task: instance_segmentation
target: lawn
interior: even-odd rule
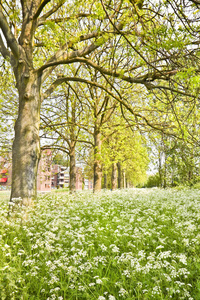
[[[56,193],[41,195],[34,207],[24,214],[19,212],[8,218],[7,211],[8,204],[6,196],[0,193],[0,299],[13,300],[23,299],[54,300],[87,299],[91,300],[138,299],[192,299],[196,300],[200,299],[200,190],[187,189],[181,190],[171,189],[167,190],[153,189],[130,189],[121,191],[104,191],[98,194],[94,194],[90,192],[80,192],[75,195],[71,195],[67,193]]]

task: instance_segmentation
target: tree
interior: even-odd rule
[[[94,129],[89,133],[92,135],[93,139],[94,162],[93,163],[93,188],[94,192],[100,191],[102,187],[102,170],[103,164],[101,155],[102,143],[102,133],[103,129],[109,121],[116,108],[117,104],[116,100],[108,96],[104,91],[100,90],[96,87],[89,87],[89,92],[91,97],[90,101],[88,98],[87,100],[89,103],[92,116],[90,120],[90,125]],[[96,73],[94,77],[98,76]],[[97,79],[96,77],[96,81],[98,81]]]
[[[144,142],[144,138],[140,135],[136,128],[126,123],[121,116],[115,114],[112,118],[108,124],[108,128],[103,132],[104,137],[103,141],[102,152],[102,159],[104,163],[104,172],[110,174],[111,174],[111,186],[112,190],[122,187],[122,180],[124,188],[126,188],[128,182],[131,186],[136,185],[145,181],[146,177],[146,172],[148,167],[149,161],[146,146]]]
[[[68,159],[63,155],[64,154],[58,151],[55,153],[54,154],[53,159],[53,163],[56,164],[61,165],[67,167],[68,167],[69,163]]]
[[[67,108],[64,114],[62,113],[63,109],[63,105],[65,106],[66,101],[59,100],[59,104],[55,113],[55,106],[51,109],[52,113],[52,117],[48,117],[48,123],[46,120],[47,119],[45,111],[42,119],[45,119],[47,131],[49,128],[59,136],[62,141],[62,148],[60,145],[60,141],[56,140],[54,147],[58,148],[61,150],[66,151],[70,154],[71,149],[74,149],[73,153],[75,154],[75,146],[78,144],[86,144],[93,147],[93,186],[94,192],[101,190],[102,172],[102,163],[101,154],[102,136],[101,132],[108,121],[116,109],[118,102],[112,95],[112,88],[99,72],[87,66],[82,68],[81,71],[77,69],[75,75],[79,75],[79,83],[75,82],[76,77],[73,77],[66,81],[68,88],[67,96],[64,97],[67,99]],[[106,50],[102,49],[99,52],[94,54],[98,59],[105,54]],[[56,96],[57,100],[62,95],[60,94]],[[68,146],[64,145],[63,142],[67,142]],[[45,110],[49,105],[49,104],[45,105]],[[67,118],[63,115],[66,114]]]
[[[42,122],[42,128],[43,132],[42,137],[45,144],[43,148],[57,149],[64,152],[69,156],[70,178],[70,182],[69,187],[71,192],[75,192],[76,188],[76,148],[78,143],[89,143],[83,133],[82,127],[87,126],[84,124],[84,120],[87,119],[87,113],[83,106],[83,102],[82,98],[85,98],[83,91],[81,91],[81,86],[76,83],[64,83],[60,86],[57,89],[51,96],[52,99],[48,99],[43,103],[41,116]]]
[[[159,186],[166,188],[167,186],[188,185],[192,185],[199,181],[199,147],[196,145],[187,143],[183,140],[177,139],[175,137],[165,136],[157,134],[150,137],[153,142],[152,147],[156,153],[154,160],[157,163],[158,173],[150,178],[147,183],[147,186],[151,186],[153,183]]]

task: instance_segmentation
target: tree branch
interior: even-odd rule
[[[41,13],[43,9],[51,0],[43,0],[39,7],[38,7],[37,11],[34,16],[33,18],[34,20],[38,18]]]
[[[61,47],[61,48],[54,56],[49,59],[45,65],[38,70],[38,73],[43,73],[42,78],[43,82],[46,78],[52,71],[57,65],[63,64],[63,57],[70,57],[76,55],[77,55],[77,51],[74,51],[70,53],[68,53],[68,49],[72,48],[73,46],[79,42],[91,39],[97,37],[101,36],[99,35],[101,34],[96,31],[95,32],[87,34],[88,35],[81,35],[81,36],[76,38],[69,41]]]
[[[159,89],[167,90],[171,92],[176,93],[181,95],[190,97],[191,98],[196,98],[196,96],[185,92],[180,90],[176,90],[176,89],[165,86],[159,85],[154,85],[150,83],[144,83],[144,84],[148,90]]]
[[[139,77],[135,77],[127,76],[123,75],[123,72],[117,72],[114,70],[109,70],[100,66],[89,59],[81,57],[76,57],[78,58],[70,58],[61,62],[64,64],[70,64],[76,62],[85,63],[85,64],[90,66],[99,71],[100,73],[104,74],[117,78],[121,79],[127,82],[132,83],[144,84],[154,80],[157,79],[169,80],[169,77],[175,74],[176,71],[172,70],[173,71],[162,71],[160,77],[158,73],[152,74],[153,73],[148,73],[144,75]],[[165,77],[166,74],[166,79]]]
[[[59,65],[64,64],[71,63],[69,60],[80,57],[83,57],[93,52],[98,48],[107,42],[113,33],[106,33],[101,32],[99,33],[95,31],[95,32],[92,33],[93,36],[90,34],[85,36],[81,36],[72,40],[66,44],[61,47],[53,57],[49,59],[45,65],[38,69],[38,73],[41,74],[43,73],[43,77],[42,80],[45,80],[46,76],[44,73],[45,70],[49,68],[55,67]],[[85,47],[81,50],[76,50],[69,53],[67,50],[71,47],[69,46],[84,40],[93,37],[98,37],[97,38],[97,40],[89,45]],[[122,28],[123,24],[119,24],[115,26],[120,29]],[[47,74],[49,74],[48,72],[47,70]],[[75,62],[77,61],[72,61]]]
[[[38,25],[39,27],[41,23],[42,25],[46,20],[48,17],[49,17],[59,9],[66,1],[67,0],[61,0],[60,3],[59,3],[55,6],[49,11],[42,16],[38,21]],[[49,0],[45,0],[45,2],[48,2],[52,0],[47,1]]]
[[[68,44],[64,46],[44,65],[39,69],[38,68],[38,73],[41,73],[45,71],[45,69],[57,66],[61,64],[67,64],[68,62],[71,63],[71,61],[70,60],[87,55],[89,54],[99,47],[104,43],[105,43],[105,40],[102,40],[101,43],[97,41],[96,43],[93,43],[81,50],[70,51],[72,52],[68,53],[66,50],[68,49]],[[76,62],[76,59],[75,61],[72,62]]]
[[[55,18],[47,20],[42,17],[40,18],[42,19],[38,20],[38,26],[42,26],[43,25],[47,22],[49,21],[52,22],[57,23],[61,23],[61,22],[75,19],[87,17],[91,16],[92,18],[92,16],[96,17],[96,15],[95,14],[87,13],[81,13],[77,14],[73,16],[62,18]]]
[[[19,59],[19,46],[14,36],[11,31],[11,30],[3,13],[1,7],[0,10],[0,27],[7,42],[8,46],[11,50],[15,58]]]
[[[0,52],[4,58],[10,57],[10,52],[9,51],[5,46],[2,38],[1,33],[0,34]]]
[[[69,154],[69,152],[65,147],[56,145],[54,144],[50,144],[52,145],[47,145],[41,146],[41,150],[49,149],[49,148],[63,151],[63,152],[67,153],[68,156]]]
[[[141,118],[145,123],[145,124],[154,129],[158,131],[163,131],[163,128],[166,127],[166,124],[159,124],[160,125],[159,127],[158,124],[156,124],[154,124],[146,118],[146,117],[135,111],[129,103],[124,101],[124,100],[114,94],[109,90],[108,90],[103,86],[97,83],[86,79],[75,77],[63,77],[65,78],[60,78],[55,81],[53,85],[56,87],[57,86],[65,82],[71,81],[82,82],[99,88],[103,90],[115,99],[122,105],[133,115],[137,118]],[[51,93],[48,94],[48,90],[47,90],[43,97],[45,96],[48,97]],[[161,125],[163,126],[165,127],[160,127],[162,126]]]

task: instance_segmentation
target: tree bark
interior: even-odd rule
[[[117,187],[117,163],[113,163],[112,166],[112,179],[111,177],[112,190],[115,190]]]
[[[121,169],[121,165],[118,161],[117,165],[118,171],[118,188],[121,189],[122,187],[122,179],[121,172],[122,174]]]
[[[107,175],[108,174],[104,173],[104,189],[107,189]]]
[[[71,148],[70,155],[70,181],[69,188],[71,193],[76,192],[76,165],[75,152],[75,148],[73,148],[75,147]]]
[[[123,188],[126,188],[126,174],[124,169],[123,172]]]
[[[126,188],[130,187],[128,185],[128,179],[126,177]]]
[[[21,198],[24,205],[31,205],[32,201],[37,197],[37,173],[40,156],[40,144],[39,137],[40,115],[41,95],[40,97],[41,79],[41,75],[34,70],[33,63],[33,46],[34,34],[36,29],[37,21],[34,17],[40,3],[40,0],[31,1],[31,0],[22,1],[22,13],[23,19],[20,36],[17,41],[9,28],[3,15],[1,10],[1,30],[3,27],[3,32],[10,50],[11,48],[10,60],[14,73],[19,96],[18,117],[15,124],[15,136],[12,148],[12,175],[11,202],[15,198]]]
[[[17,85],[19,94],[19,106],[18,117],[15,126],[15,136],[12,149],[12,177],[11,202],[13,198],[21,198],[24,205],[30,205],[33,200],[37,197],[37,173],[40,156],[39,125],[40,127],[40,82],[38,76],[32,71],[25,76],[24,72],[19,76],[20,80],[17,81]]]
[[[165,159],[164,170],[164,176],[163,187],[166,188],[167,186],[167,166],[166,161]]]
[[[94,146],[95,144],[94,151],[94,183],[93,190],[94,192],[101,191],[102,174],[102,170],[101,153],[101,135],[99,131],[95,128],[94,133]]]
[[[163,182],[162,169],[161,154],[160,150],[159,152],[158,163],[158,168],[160,183],[161,188],[163,186]]]

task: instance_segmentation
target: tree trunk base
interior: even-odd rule
[[[19,218],[22,220],[27,220],[28,218],[29,213],[29,209],[35,206],[35,200],[32,198],[23,198],[25,199],[17,198],[12,198],[9,203],[8,212],[8,217],[10,217],[13,219]]]

